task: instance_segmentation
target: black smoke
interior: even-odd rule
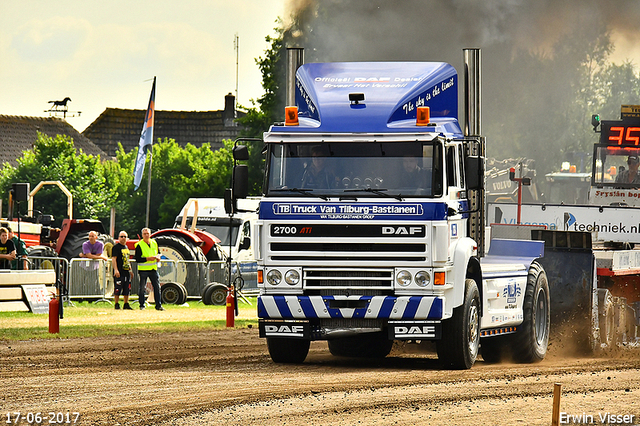
[[[441,61],[450,63],[461,73],[463,47],[478,47],[482,49],[483,99],[483,132],[488,138],[487,154],[499,157],[499,152],[506,151],[506,156],[523,155],[550,162],[537,149],[535,141],[528,139],[532,133],[539,132],[542,139],[557,138],[558,150],[553,161],[560,161],[561,152],[570,150],[575,138],[592,137],[586,133],[579,136],[562,128],[562,121],[573,120],[581,122],[575,126],[589,128],[586,114],[570,117],[570,109],[585,61],[585,51],[599,50],[603,39],[610,40],[612,33],[631,41],[640,39],[640,2],[636,0],[552,0],[289,0],[285,23],[285,45],[305,47],[305,62],[362,61]],[[527,109],[532,113],[531,122],[525,123],[527,114],[514,118],[512,111]],[[552,170],[556,166],[549,164],[546,169]],[[546,126],[546,132],[540,132],[541,126]],[[512,121],[523,121],[521,126]],[[606,45],[602,49],[610,54]]]

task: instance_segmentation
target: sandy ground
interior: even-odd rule
[[[260,339],[255,327],[218,330],[101,337],[97,338],[20,341],[0,341],[0,421],[14,420],[14,413],[45,413],[45,423],[49,423],[49,413],[79,413],[78,425],[199,425],[206,424],[239,425],[488,425],[550,425],[552,417],[552,398],[554,383],[562,383],[561,412],[566,413],[562,424],[613,424],[602,419],[607,413],[619,416],[627,415],[628,422],[615,424],[640,424],[640,349],[631,349],[603,357],[571,357],[560,341],[551,345],[550,353],[542,363],[530,365],[511,364],[489,365],[480,360],[468,371],[443,371],[434,354],[414,345],[397,345],[386,359],[376,361],[332,357],[325,342],[314,342],[304,365],[275,365],[269,358],[264,340]],[[118,313],[152,319],[164,314],[180,317],[185,312],[169,310],[162,313],[148,310]],[[105,310],[105,318],[127,318]],[[587,416],[574,422],[569,416]],[[218,317],[224,313],[206,314]]]

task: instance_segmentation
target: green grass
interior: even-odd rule
[[[68,326],[61,323],[60,328],[60,332],[56,334],[49,333],[48,326],[36,327],[6,328],[2,329],[2,340],[9,341],[39,339],[47,339],[82,338],[115,335],[125,335],[149,333],[157,333],[180,332],[204,330],[217,329],[222,329],[226,327],[225,320],[207,321],[171,322],[160,322],[148,324],[129,324],[107,325],[72,325]],[[235,320],[235,327],[240,328],[253,327],[257,326],[257,321],[249,320]]]
[[[64,306],[64,318],[60,320],[60,332],[56,334],[48,333],[48,315],[25,312],[0,312],[0,341],[39,339],[76,338],[147,333],[160,333],[193,331],[226,328],[226,306],[210,306],[190,300],[189,306],[164,305],[166,312],[156,312],[152,306],[143,311],[137,310],[137,304],[133,305],[135,311],[114,311],[113,305],[105,303],[73,302],[73,306]],[[257,327],[255,298],[250,300],[252,304],[239,303],[240,317],[235,318],[235,328]]]

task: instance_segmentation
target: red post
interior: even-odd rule
[[[522,178],[518,178],[517,180],[518,184],[518,190],[517,211],[517,225],[521,224],[521,217],[522,197]]]
[[[59,300],[55,294],[49,303],[49,333],[59,333]]]
[[[235,303],[233,287],[232,285],[229,289],[228,294],[226,300],[226,327],[235,327]]]

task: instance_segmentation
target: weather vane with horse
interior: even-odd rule
[[[49,110],[45,110],[45,112],[49,112],[51,116],[57,116],[61,113],[65,120],[68,114],[71,117],[80,116],[81,111],[69,111],[68,108],[67,103],[71,101],[70,97],[66,97],[62,100],[57,100],[47,102],[52,104]]]

